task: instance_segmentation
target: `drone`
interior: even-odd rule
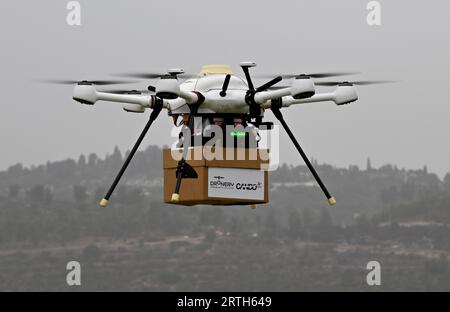
[[[164,73],[133,73],[117,74],[124,77],[151,80],[156,80],[156,84],[148,86],[147,90],[98,90],[96,86],[124,83],[130,83],[130,81],[107,80],[87,81],[69,81],[65,80],[51,81],[66,84],[74,84],[73,99],[81,104],[92,105],[99,101],[121,102],[126,112],[142,113],[151,109],[149,119],[106,194],[100,201],[100,206],[106,207],[113,192],[152,124],[157,118],[162,110],[167,110],[169,116],[173,116],[174,122],[181,116],[184,121],[184,126],[192,130],[194,126],[194,117],[200,117],[207,125],[219,120],[221,125],[234,124],[237,120],[244,125],[250,124],[257,128],[263,126],[272,126],[273,123],[264,121],[264,111],[270,109],[291,140],[331,206],[336,204],[336,199],[329,192],[283,117],[282,111],[293,105],[331,101],[338,105],[348,104],[358,100],[356,85],[367,85],[391,82],[387,81],[316,81],[323,78],[351,75],[356,73],[341,72],[271,75],[261,75],[260,78],[272,78],[267,82],[255,88],[249,69],[256,66],[256,62],[241,62],[240,66],[244,74],[244,78],[234,74],[229,65],[204,65],[198,75],[187,74],[180,68],[171,69]],[[186,162],[187,148],[186,144],[176,170],[176,183],[172,198],[173,203],[180,201],[180,190],[183,178],[196,178],[195,170]],[[315,86],[335,86],[334,92],[317,93]],[[290,81],[289,85],[277,85],[283,80]]]

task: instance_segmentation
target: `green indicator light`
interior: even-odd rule
[[[242,137],[246,135],[246,132],[244,131],[233,131],[229,134],[231,134],[231,136],[236,137]]]

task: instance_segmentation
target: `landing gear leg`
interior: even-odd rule
[[[280,110],[281,106],[281,98],[276,100],[272,100],[271,109],[275,116],[279,121],[282,125],[288,135],[301,156],[309,169],[325,195],[328,200],[329,205],[333,205],[336,204],[336,200],[329,192],[311,163],[292,132],[286,122]]]

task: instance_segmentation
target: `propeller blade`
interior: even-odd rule
[[[93,81],[88,81],[96,85],[109,85],[120,84],[135,83],[135,81],[131,81],[115,80],[91,80]]]
[[[368,85],[382,84],[391,83],[395,83],[399,81],[392,81],[386,80],[384,81],[380,80],[378,81],[349,81],[348,83],[355,85],[363,86]],[[340,81],[328,81],[326,82],[315,82],[315,85],[324,86],[336,86],[345,82]]]
[[[365,86],[364,85],[384,84],[391,83],[395,83],[399,81],[391,81],[385,80],[383,81],[358,81],[350,82],[357,85]]]
[[[106,90],[101,90],[101,92],[104,92],[118,94],[147,94],[151,92],[147,90],[133,90],[115,89],[108,89]]]
[[[289,88],[292,86],[288,86],[284,85],[285,86],[274,86],[267,89],[270,90],[277,90],[282,89]]]
[[[300,75],[303,75],[308,76],[312,78],[323,78],[334,77],[351,75],[360,74],[357,72],[325,72],[321,73],[316,73],[296,74],[283,74],[278,76],[280,76],[284,79],[290,79],[295,78]],[[264,75],[258,75],[255,77],[262,78],[271,78],[275,75],[268,75],[262,74]]]
[[[88,80],[90,81],[84,80],[70,80],[57,79],[53,80],[37,80],[40,82],[54,84],[71,85],[76,84],[83,81],[91,83],[95,85],[105,85],[124,84],[135,83],[136,81],[116,80]]]
[[[165,75],[167,74],[163,73],[117,73],[119,74],[114,74],[114,76],[118,76],[134,78],[145,79],[155,79],[160,78]]]
[[[266,90],[273,86],[279,82],[283,79],[281,76],[279,76],[262,85],[255,90],[257,92],[265,91]]]
[[[336,77],[340,76],[355,75],[360,73],[358,72],[329,72],[327,73],[320,73],[306,74],[309,76],[313,78],[319,78]]]
[[[114,76],[125,77],[135,78],[144,79],[149,79],[149,80],[153,79],[157,79],[170,74],[166,73],[164,73],[148,72],[144,73],[142,72],[140,73],[122,73],[114,74]],[[186,79],[187,79],[199,76],[198,75],[190,74],[182,73],[184,74],[173,74],[179,78]]]
[[[147,88],[147,90],[140,90],[132,89],[134,90],[124,89],[111,89],[102,90],[100,91],[104,92],[119,94],[134,94],[138,93],[142,94],[146,94],[157,91],[156,90],[156,88],[154,86],[150,85]]]
[[[80,81],[72,80],[38,80],[38,82],[53,84],[70,85],[78,83]]]

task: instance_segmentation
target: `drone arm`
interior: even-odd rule
[[[258,92],[255,95],[255,102],[258,103],[264,103],[269,100],[283,97],[291,95],[291,88],[289,87],[277,90]]]
[[[73,99],[82,103],[92,105],[100,100],[123,103],[130,104],[136,104],[140,105],[144,107],[152,107],[156,100],[156,97],[153,95],[129,94],[120,94],[105,92],[97,91],[94,86],[90,85],[76,85],[74,89],[73,95]],[[169,104],[166,100],[163,100],[163,108],[168,108]]]
[[[143,95],[121,94],[117,94],[105,92],[98,92],[97,100],[102,100],[107,101],[124,103],[133,104],[138,104],[144,107],[152,107],[157,97],[153,95]],[[163,100],[163,108],[168,108],[168,102]]]
[[[282,107],[288,107],[294,104],[303,104],[319,102],[332,101],[334,101],[334,93],[319,93],[321,94],[316,94],[309,98],[301,99],[295,99],[291,96],[287,96],[282,98]]]
[[[117,102],[124,103],[137,104],[141,105],[145,107],[152,107],[155,100],[156,96],[152,95],[138,95],[122,94],[118,94],[103,92],[97,92],[97,100],[101,100]],[[171,104],[174,104],[179,102],[183,102],[183,104],[193,104],[201,102],[204,100],[203,96],[199,93],[193,92],[189,92],[180,90],[179,98],[181,101],[177,99],[175,100],[169,100],[163,99],[163,108],[170,108]]]
[[[304,104],[317,102],[332,101],[337,105],[341,105],[356,101],[358,97],[356,90],[353,86],[338,86],[334,92],[316,94],[311,97],[302,99],[295,99],[291,96],[283,97],[282,100],[282,107],[288,107],[293,104]]]
[[[200,93],[189,91],[180,90],[180,92],[179,97],[183,99],[184,99],[187,104],[193,104],[197,103],[202,100],[201,99],[202,95]]]

